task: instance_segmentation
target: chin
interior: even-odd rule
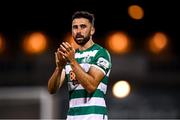
[[[83,40],[76,40],[77,45],[78,44],[82,44],[83,42]]]

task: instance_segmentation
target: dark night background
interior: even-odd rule
[[[0,32],[6,40],[6,48],[4,52],[0,54],[0,96],[7,94],[9,94],[6,88],[10,89],[23,88],[24,92],[26,88],[41,87],[47,92],[47,82],[55,67],[54,58],[54,53],[66,34],[71,31],[71,17],[74,12],[78,10],[85,10],[94,13],[95,17],[95,22],[96,32],[94,36],[96,42],[105,47],[105,37],[112,31],[125,31],[133,40],[133,50],[129,53],[125,55],[121,55],[111,54],[113,66],[108,87],[107,100],[107,104],[109,111],[109,118],[169,118],[176,119],[180,117],[180,106],[179,102],[180,98],[179,91],[180,80],[179,45],[179,27],[180,23],[179,16],[179,5],[177,0],[169,0],[165,1],[161,0],[121,0],[117,1],[113,0],[108,1],[86,0],[80,0],[72,1],[68,0],[64,1],[8,1],[0,2]],[[0,118],[40,118],[39,111],[40,105],[38,100],[16,100],[0,97]],[[28,55],[24,53],[21,47],[21,43],[25,34],[34,31],[40,31],[45,33],[48,38],[48,49],[43,53],[39,55]],[[149,53],[145,50],[144,45],[148,37],[158,31],[166,33],[170,39],[170,48],[168,54],[163,56],[156,56]],[[65,84],[56,95],[51,95],[53,103],[53,118],[65,118],[68,104],[67,86]],[[128,97],[121,99],[114,98],[111,89],[116,80],[126,80],[131,84],[132,90]],[[144,17],[140,20],[134,20],[129,16],[127,11],[129,6],[134,4],[139,5],[144,9]],[[44,117],[49,119],[49,116]],[[165,58],[169,55],[168,59]]]

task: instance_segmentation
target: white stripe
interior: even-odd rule
[[[106,107],[105,100],[103,98],[93,97],[91,98],[79,98],[71,99],[69,103],[70,107],[70,108],[77,107],[93,106],[101,106]]]
[[[95,67],[100,70],[105,74],[103,75],[106,75],[105,71],[101,68],[98,66],[94,64],[91,64],[91,66]]]
[[[66,65],[65,68],[66,74],[70,74],[69,73],[72,69],[70,65]]]
[[[101,82],[98,86],[97,89],[101,90],[104,94],[106,94],[107,86],[107,85]],[[79,83],[78,88],[77,86],[75,90],[84,90],[85,88],[80,84]]]
[[[81,65],[81,67],[86,71],[84,72],[88,72],[90,68],[90,64],[86,63],[83,63],[79,65]]]
[[[86,63],[83,63],[79,65],[85,70],[83,71],[88,72],[90,68],[90,64]],[[68,73],[72,70],[71,65],[66,65],[65,69],[66,67],[65,71],[66,69],[66,74],[70,74]]]
[[[107,90],[107,85],[101,82],[98,86],[97,90],[98,89],[100,89],[105,95]]]
[[[106,75],[106,74],[104,70],[100,67],[94,64],[83,63],[79,65],[86,71],[84,72],[88,72],[91,66],[95,67],[103,72],[104,75]],[[71,65],[66,65],[65,68],[66,74],[70,74],[68,73],[72,70]],[[107,75],[108,76],[109,76],[109,72]]]
[[[107,77],[109,77],[111,70],[112,69],[110,69],[107,74]]]
[[[84,90],[85,89],[80,83],[76,89],[77,90]]]
[[[108,120],[108,119],[107,115],[95,114],[89,114],[87,115],[80,115],[72,116],[68,115],[66,120]]]
[[[75,53],[75,58],[81,58],[89,56],[90,57],[94,57],[98,51],[99,50],[95,50],[91,51],[83,52],[82,54],[78,53]]]

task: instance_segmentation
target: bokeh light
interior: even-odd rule
[[[130,48],[130,41],[128,37],[125,33],[121,32],[117,32],[110,34],[107,39],[106,41],[106,45],[107,47],[111,52],[121,54],[129,52]]]
[[[150,51],[157,54],[161,52],[165,49],[167,48],[168,44],[168,39],[166,35],[164,33],[160,32],[156,32],[149,41],[149,45],[148,43]]]
[[[0,53],[2,53],[4,51],[5,47],[5,40],[2,34],[0,34]]]
[[[45,35],[43,33],[39,32],[33,32],[33,33],[26,35],[24,40],[23,43],[23,47],[26,53],[33,54],[38,54],[44,52],[47,47],[47,39]]]
[[[130,92],[130,84],[126,81],[122,80],[117,82],[116,82],[113,87],[112,91],[114,96],[118,98],[123,98],[128,96]]]
[[[128,7],[128,13],[130,17],[136,20],[138,20],[142,19],[144,15],[144,11],[143,8],[138,5],[132,5]]]

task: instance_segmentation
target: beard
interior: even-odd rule
[[[90,39],[90,35],[87,35],[85,38],[83,35],[79,34],[78,33],[74,39],[75,41],[78,45],[85,45]]]

